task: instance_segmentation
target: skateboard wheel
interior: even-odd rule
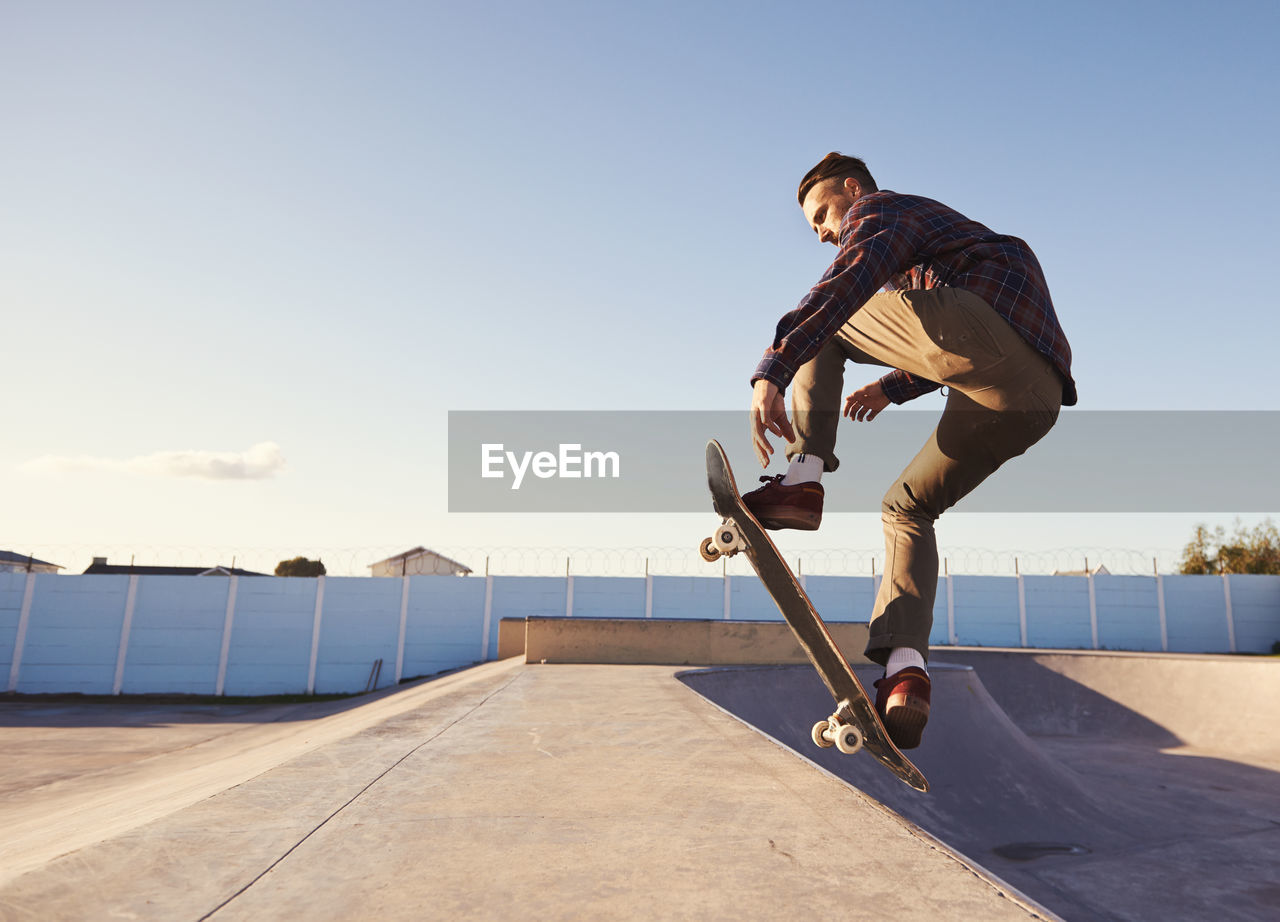
[[[828,721],[824,720],[815,724],[812,729],[812,738],[815,744],[821,748],[831,748],[835,743],[830,737]]]
[[[731,556],[744,546],[736,525],[727,522],[719,528],[710,540],[711,544],[720,555]]]
[[[851,725],[841,725],[835,734],[835,746],[843,754],[850,755],[857,752],[862,748],[864,740],[860,729]]]
[[[720,551],[716,549],[712,538],[709,537],[704,539],[699,548],[700,555],[705,561],[712,562],[719,558],[721,555]]]

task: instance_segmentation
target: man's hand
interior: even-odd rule
[[[852,420],[861,421],[872,421],[890,402],[878,380],[857,390],[846,398],[844,410],[844,414]]]
[[[753,446],[763,469],[767,468],[774,449],[767,439],[767,432],[771,432],[791,442],[795,440],[795,435],[786,413],[785,402],[782,393],[775,384],[765,379],[757,379],[754,384],[750,414],[751,420],[750,426]]]

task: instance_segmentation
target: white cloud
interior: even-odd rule
[[[191,477],[219,480],[252,480],[269,479],[284,469],[286,463],[279,445],[273,442],[261,442],[242,452],[219,452],[203,450],[164,451],[127,459],[118,459],[87,456],[46,456],[34,459],[22,465],[22,469],[33,472],[74,472],[97,471],[132,473],[152,476]]]

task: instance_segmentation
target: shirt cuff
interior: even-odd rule
[[[938,389],[941,385],[923,378],[916,377],[900,370],[896,369],[881,377],[880,383],[887,398],[895,405],[899,405],[924,394]]]
[[[794,377],[795,372],[775,353],[766,353],[752,374],[751,380],[752,386],[758,380],[763,379],[768,380],[775,384],[781,391],[785,391]]]

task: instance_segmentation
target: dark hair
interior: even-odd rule
[[[802,207],[806,196],[813,187],[826,179],[852,177],[856,179],[865,191],[876,191],[877,187],[864,161],[859,158],[844,155],[838,152],[830,152],[821,161],[807,172],[800,183],[798,191],[798,201]]]

